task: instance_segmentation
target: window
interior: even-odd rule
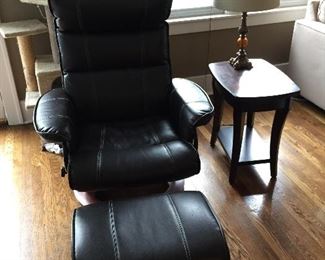
[[[213,7],[213,0],[173,0],[172,10],[170,18],[180,18],[207,15],[220,13],[224,13],[223,12]]]
[[[216,14],[220,14],[224,12],[213,7],[213,0],[173,0],[172,11],[170,18],[180,18],[198,16]],[[281,0],[280,8],[281,7],[286,7],[304,5],[307,3],[307,0]]]
[[[212,6],[213,0],[174,0],[173,2],[172,9],[177,10],[187,8],[193,8],[208,7]]]
[[[280,3],[280,7],[285,7],[296,6],[308,4],[307,3],[308,0],[280,0],[281,4]]]

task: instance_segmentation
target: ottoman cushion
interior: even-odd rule
[[[229,259],[229,251],[220,225],[204,196],[198,192],[182,192],[173,194],[162,194],[145,197],[104,202],[82,207],[75,210],[73,220],[73,232],[72,259],[142,259]]]

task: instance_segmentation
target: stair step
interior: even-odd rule
[[[53,81],[58,77],[62,76],[61,75],[60,65],[53,62],[53,59],[51,55],[41,55],[36,57],[35,66],[35,72],[37,80],[38,86],[38,87],[40,94],[43,94],[51,89]]]
[[[48,5],[48,1],[46,0],[20,0],[20,2],[25,3],[39,5],[47,6]]]
[[[48,29],[46,25],[40,21],[36,19],[33,19],[29,20],[25,20],[12,22],[4,23],[0,23],[0,34],[1,34],[3,38],[11,38],[21,36],[26,36],[42,34],[43,33],[48,32]]]
[[[40,97],[40,93],[37,91],[27,91],[25,97],[25,109],[30,109],[34,108],[36,104],[39,97]]]

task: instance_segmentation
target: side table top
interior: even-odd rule
[[[250,70],[237,71],[227,62],[218,62],[209,64],[209,68],[213,76],[225,90],[226,90],[233,96],[239,98],[256,98],[261,97],[282,96],[298,94],[300,90],[298,86],[285,74],[273,65],[262,59],[250,59],[254,67]]]

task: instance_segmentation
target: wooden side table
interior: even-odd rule
[[[300,90],[296,84],[288,77],[273,65],[262,59],[251,59],[253,66],[252,70],[239,71],[235,70],[226,62],[210,63],[209,67],[213,77],[213,84],[215,111],[212,134],[210,144],[214,146],[217,138],[218,138],[231,162],[229,181],[232,185],[235,179],[238,166],[242,165],[264,163],[270,163],[271,173],[272,178],[276,178],[277,172],[278,152],[282,130],[290,107],[290,101],[291,97],[298,94]],[[258,134],[254,129],[254,116],[255,112],[265,111],[276,110],[271,133],[270,150],[261,147],[261,139]],[[233,107],[233,126],[221,126],[224,100]],[[245,116],[247,113],[247,121],[245,127]]]

